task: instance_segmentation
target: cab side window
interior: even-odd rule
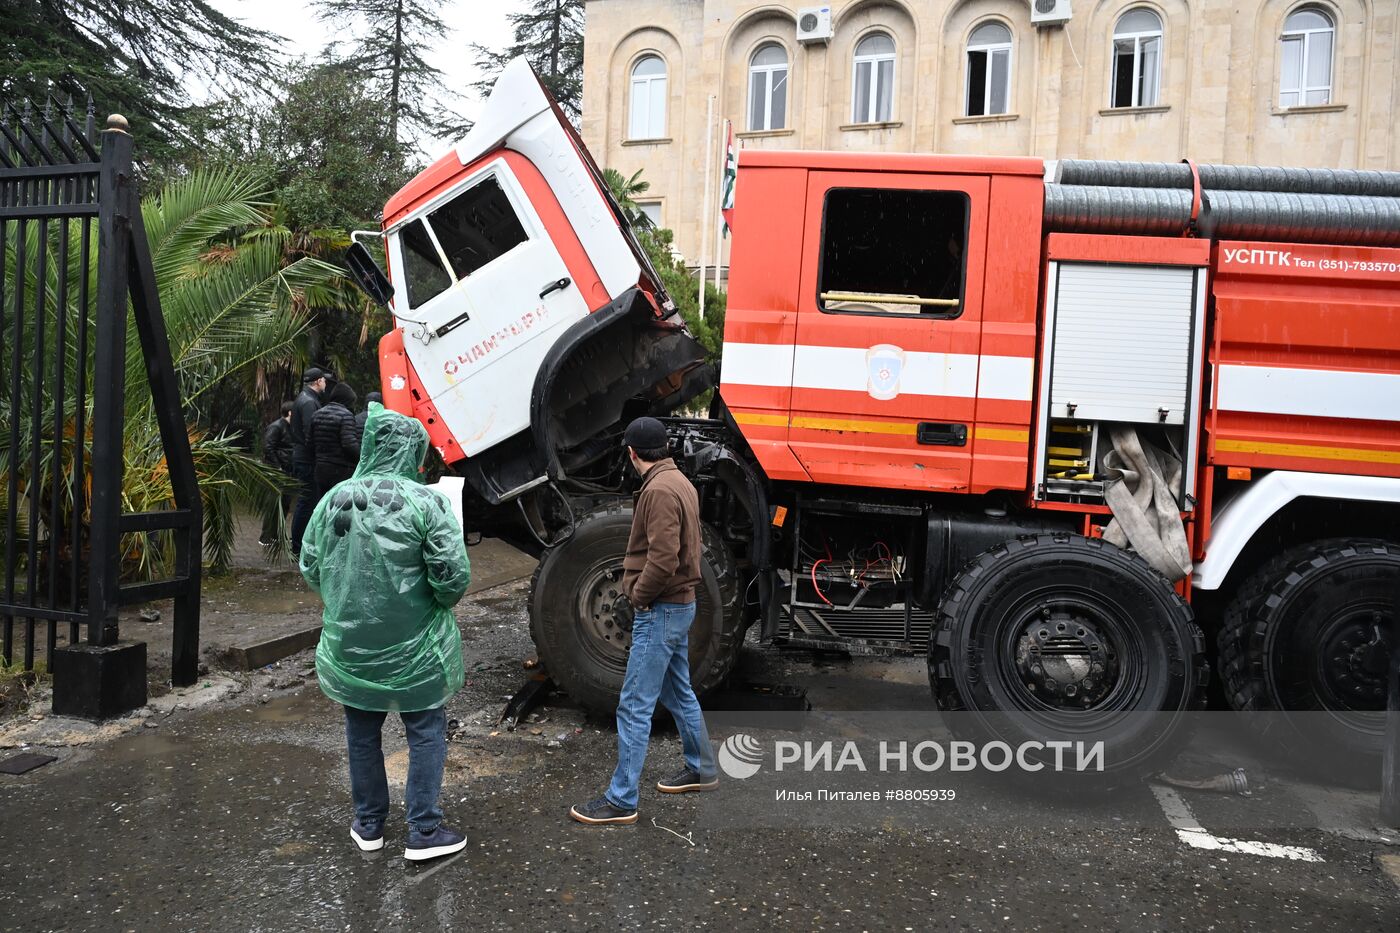
[[[961,313],[969,207],[969,197],[963,192],[902,189],[851,188],[828,191],[824,207],[821,262],[818,282],[819,306],[824,312],[953,317]]]
[[[524,229],[498,179],[492,174],[443,206],[429,213],[429,220],[456,277],[463,279],[528,239]]]
[[[410,308],[420,307],[444,291],[452,284],[452,280],[443,265],[439,254],[423,221],[419,219],[407,224],[400,235],[401,250],[405,280]]]

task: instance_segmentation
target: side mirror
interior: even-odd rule
[[[377,264],[365,246],[355,241],[346,251],[345,259],[348,271],[353,281],[373,300],[382,307],[387,307],[392,299],[392,287],[387,277]]]

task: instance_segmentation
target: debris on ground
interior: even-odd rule
[[[1158,779],[1161,783],[1178,788],[1233,794],[1246,797],[1252,796],[1246,771],[1242,768],[1237,768],[1232,771],[1200,779],[1181,778],[1163,774]]]

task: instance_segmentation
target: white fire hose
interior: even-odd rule
[[[1116,424],[1110,431],[1113,447],[1103,458],[1106,474],[1105,499],[1114,516],[1103,534],[1104,539],[1120,547],[1129,546],[1172,582],[1185,578],[1192,570],[1190,551],[1178,505],[1172,493],[1181,484],[1182,466],[1180,459],[1151,445],[1143,445],[1133,427]]]

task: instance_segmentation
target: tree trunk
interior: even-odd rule
[[[400,88],[403,57],[403,1],[399,0],[396,4],[394,35],[392,50],[391,83],[390,96],[391,100],[390,127],[390,135],[397,143],[400,108]]]
[[[551,67],[550,71],[551,77],[557,79],[559,75],[560,38],[561,24],[561,10],[564,0],[555,0],[554,11],[551,24]]]

